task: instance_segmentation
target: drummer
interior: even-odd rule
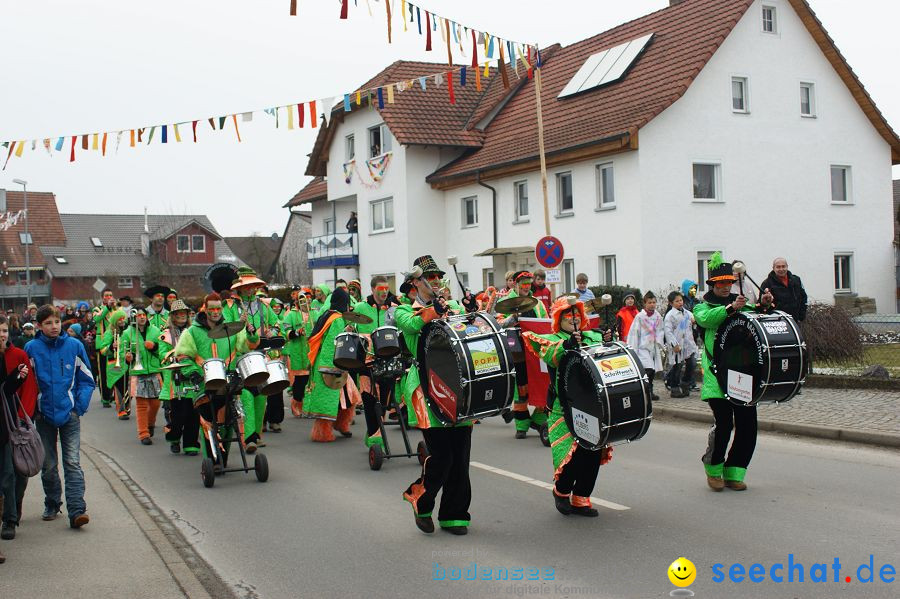
[[[144,291],[144,295],[150,299],[150,304],[146,309],[150,324],[154,326],[159,330],[163,330],[168,324],[168,311],[166,308],[166,296],[172,291],[164,285],[154,285]]]
[[[240,319],[246,322],[246,332],[251,342],[278,336],[278,319],[274,312],[256,294],[267,285],[250,267],[239,267],[238,272],[238,279],[233,282],[231,290],[239,296],[242,309]],[[264,447],[261,437],[268,397],[255,388],[251,389],[245,388],[241,395],[245,421],[245,444],[248,453],[254,453],[257,447]]]
[[[571,415],[566,415],[557,396],[558,380],[557,365],[566,351],[577,349],[581,343],[599,343],[612,340],[612,334],[609,330],[602,334],[591,330],[582,302],[564,297],[556,300],[551,307],[551,335],[543,335],[524,331],[523,336],[528,350],[548,364],[551,377],[551,391],[547,402],[551,410],[549,431],[554,467],[554,481],[553,496],[556,509],[565,516],[571,514],[596,518],[600,513],[591,505],[590,496],[594,488],[600,466],[609,462],[612,456],[612,447],[608,446],[596,452],[580,447],[573,437]]]
[[[529,428],[533,428],[539,431],[547,425],[547,413],[545,408],[535,406],[533,413],[529,414],[528,401],[528,381],[526,363],[515,364],[517,388],[518,394],[513,404],[512,409],[516,428],[515,439],[525,439]],[[506,300],[518,297],[532,297],[533,274],[528,271],[519,271],[513,274],[514,287],[506,296]],[[526,312],[512,315],[500,323],[505,328],[515,326],[518,317],[542,318],[549,318],[544,303],[538,300],[536,306]]]
[[[176,360],[191,359],[200,367],[204,361],[214,358],[222,358],[227,372],[235,372],[237,360],[256,346],[259,340],[257,334],[250,334],[245,330],[241,330],[234,334],[215,339],[209,337],[211,329],[224,324],[222,297],[214,292],[206,296],[202,310],[196,317],[191,325],[180,336],[175,346]],[[224,421],[224,409],[229,396],[205,392],[196,399],[195,406],[200,416],[201,426],[206,430]],[[204,435],[203,456],[211,457],[208,437]],[[247,404],[242,394],[242,404]],[[228,447],[225,451],[227,456]]]
[[[294,298],[292,308],[287,311],[282,322],[282,330],[286,337],[284,352],[287,362],[288,373],[292,387],[291,412],[296,417],[300,417],[302,413],[305,388],[309,380],[309,338],[314,322],[309,309],[309,297],[302,293],[298,293]]]
[[[190,362],[183,368],[175,370],[166,369],[164,364],[161,370],[162,384],[159,399],[163,402],[168,422],[165,438],[169,444],[171,453],[178,454],[183,450],[185,455],[192,456],[199,454],[200,448],[198,437],[199,431],[199,417],[192,406],[197,394],[197,388],[190,383],[193,378],[197,385],[202,378],[202,371],[196,363]],[[189,308],[183,301],[176,299],[170,304],[169,314],[167,325],[162,331],[159,337],[158,355],[162,363],[171,354],[171,363],[176,363],[174,349],[188,325]]]
[[[409,424],[421,429],[430,454],[424,463],[421,476],[409,486],[403,494],[403,499],[411,503],[416,526],[425,533],[432,533],[434,529],[432,513],[438,491],[443,490],[438,518],[440,527],[456,535],[466,535],[470,520],[471,486],[469,476],[469,461],[471,445],[472,423],[467,422],[452,426],[444,425],[434,414],[426,402],[417,368],[410,368],[401,381],[402,398],[406,404]],[[403,304],[396,309],[395,319],[412,355],[418,357],[419,337],[425,325],[431,321],[453,313],[463,313],[463,307],[455,301],[448,302],[438,295],[444,274],[429,254],[416,259],[409,281],[417,287],[418,294],[413,304]],[[467,306],[466,311],[475,311],[477,306],[474,296],[469,295],[465,300]]]
[[[328,373],[337,369],[334,365],[335,339],[339,334],[352,329],[343,318],[342,314],[348,311],[350,296],[344,288],[338,288],[330,295],[330,309],[321,313],[310,335],[309,346],[310,378],[304,397],[304,407],[306,412],[316,419],[311,432],[311,439],[316,442],[331,442],[335,440],[333,430],[337,430],[345,437],[352,437],[350,427],[354,412],[354,407],[361,401],[352,377],[347,377],[341,388],[333,388],[325,383],[325,376],[333,376]]]
[[[399,300],[391,293],[386,277],[379,275],[371,278],[370,285],[372,293],[363,301],[357,302],[353,307],[353,311],[371,319],[371,323],[357,325],[357,332],[365,336],[370,336],[376,329],[386,325],[391,309],[399,305]],[[383,406],[387,406],[390,395],[394,389],[394,380],[374,381],[369,367],[359,376],[359,388],[362,398],[367,426],[365,443],[367,448],[374,444],[383,445],[381,434],[380,421],[375,403],[380,399]],[[370,342],[370,354],[367,360],[367,366],[371,367],[375,357],[371,352],[372,346]],[[350,289],[355,281],[351,281]]]
[[[732,287],[736,280],[731,263],[723,261],[720,253],[716,252],[710,259],[708,266],[709,278],[706,283],[711,289],[703,297],[703,301],[695,306],[693,314],[704,335],[704,349],[702,358],[703,376],[701,399],[709,404],[715,419],[709,434],[707,449],[702,458],[706,472],[708,486],[719,493],[725,487],[739,491],[748,489],[744,479],[755,448],[757,436],[757,411],[755,405],[738,406],[726,400],[712,369],[711,358],[718,330],[729,316],[739,311],[769,312],[772,308],[773,296],[766,288],[757,307],[748,303],[745,296],[732,294]],[[734,438],[729,451],[728,446],[733,428]]]

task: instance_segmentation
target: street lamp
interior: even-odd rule
[[[27,181],[19,179],[13,179],[13,183],[23,186],[24,206],[24,219],[25,241],[26,281],[26,292],[27,298],[26,307],[31,304],[31,289],[30,266],[30,248],[31,242],[28,229],[28,213],[27,190]]]

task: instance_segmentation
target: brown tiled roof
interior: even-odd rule
[[[470,148],[481,147],[485,134],[476,127],[479,121],[518,85],[528,78],[520,68],[518,79],[511,67],[506,66],[510,87],[504,88],[498,69],[490,68],[488,78],[482,78],[481,92],[476,89],[474,69],[467,68],[467,82],[464,88],[460,83],[460,73],[454,73],[454,87],[455,105],[449,103],[446,63],[396,61],[358,88],[369,89],[403,81],[414,81],[414,85],[402,92],[394,92],[394,104],[389,104],[384,96],[384,109],[377,108],[377,100],[373,95],[373,108],[378,110],[397,142],[404,145],[429,145]],[[330,126],[321,125],[306,171],[307,175],[324,175],[328,151],[334,132],[346,115],[343,106],[338,104],[333,111]],[[438,89],[432,76],[437,73],[444,73],[444,81]],[[364,96],[362,105],[357,107],[354,98],[351,102],[352,111],[369,108]],[[426,89],[422,89],[418,79],[427,76]]]
[[[282,207],[289,208],[297,206],[306,203],[326,199],[327,197],[327,183],[324,177],[320,176],[316,176],[302,189]]]
[[[637,131],[682,96],[752,3],[752,0],[686,0],[561,49],[545,58],[541,96],[543,107],[546,158],[551,165],[638,147]],[[514,96],[487,128],[483,148],[468,152],[426,178],[434,187],[450,187],[473,181],[478,171],[485,178],[534,169],[538,167],[538,142],[534,82],[528,81]],[[622,81],[603,88],[560,99],[556,97],[589,56],[652,32],[653,39]],[[805,0],[788,0],[879,133],[891,145],[893,163],[900,163],[900,142],[826,32]]]
[[[636,144],[636,131],[681,97],[748,8],[753,0],[686,0],[566,47],[544,58],[541,96],[544,120],[545,148],[548,158],[562,150],[615,141],[619,149]],[[433,183],[459,177],[473,177],[476,171],[520,162],[538,157],[538,144],[534,81],[528,81],[487,128],[484,146],[478,151],[465,155],[434,173],[427,179]],[[622,81],[603,88],[559,99],[558,94],[591,55],[642,36],[653,32],[653,39]]]
[[[43,246],[60,246],[66,244],[66,236],[56,204],[55,194],[48,192],[36,192],[28,191],[28,217],[29,231],[33,241],[29,253],[30,266],[47,266],[47,260],[39,248]],[[19,233],[24,233],[24,219],[20,219],[16,225],[5,231],[0,231],[0,261],[6,261],[8,267],[25,267],[25,246],[20,243]],[[15,214],[24,207],[23,192],[6,190],[7,211]]]

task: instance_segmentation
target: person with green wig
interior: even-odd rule
[[[96,345],[101,361],[102,357],[106,357],[105,381],[106,387],[109,391],[109,396],[115,403],[117,414],[119,420],[129,420],[131,411],[130,400],[126,393],[126,376],[127,364],[125,360],[124,349],[121,338],[127,324],[128,317],[125,309],[119,308],[110,313],[106,330]]]

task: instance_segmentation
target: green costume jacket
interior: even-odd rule
[[[158,352],[157,353],[160,332],[158,328],[148,323],[144,333],[139,333],[136,326],[128,326],[119,338],[124,358],[125,352],[131,352],[134,356],[129,368],[134,367],[137,362],[137,356],[140,355],[140,359],[143,370],[135,372],[129,371],[130,374],[139,375],[156,374],[160,373],[160,364]],[[143,343],[150,340],[155,346],[153,350],[147,349]]]
[[[120,308],[110,313],[106,329],[103,335],[97,337],[96,346],[98,352],[106,361],[106,386],[111,389],[124,376],[127,369],[127,364],[125,361],[124,345],[121,344],[121,336],[124,332],[120,333],[120,345],[123,349],[119,357],[120,366],[116,368],[116,348],[112,346],[115,335],[115,324],[126,317],[125,311]]]
[[[237,360],[243,355],[253,349],[258,342],[258,337],[249,335],[243,330],[233,336],[219,339],[210,339],[208,333],[210,329],[205,313],[200,313],[195,319],[194,323],[182,333],[175,348],[176,356],[186,356],[194,360],[198,366],[202,366],[203,361],[215,357],[224,359],[227,371],[235,371]]]
[[[174,382],[174,370],[161,369],[162,381],[162,385],[159,398],[161,400],[170,400],[175,399],[177,389]],[[159,343],[157,354],[160,361],[174,348],[175,344],[173,339],[171,327],[167,327],[161,331],[159,338]],[[202,376],[202,370],[195,361],[191,365],[179,370],[181,381],[186,381],[191,375],[196,373]],[[185,388],[189,386],[186,382],[178,384],[182,396],[193,398],[195,394],[193,391],[187,391]],[[187,327],[181,331],[180,338],[188,328]]]
[[[342,389],[332,389],[326,386],[320,368],[334,369],[334,339],[345,330],[347,323],[339,315],[325,330],[319,350],[314,362],[310,366],[310,376],[303,402],[304,411],[315,417],[330,420],[336,420],[339,408]]]
[[[147,308],[148,322],[161,331],[167,326],[168,322],[169,311],[164,308],[159,312],[155,312],[151,306]]]
[[[110,310],[106,305],[102,305],[99,313],[91,317],[95,325],[96,330],[95,341],[95,348],[99,350],[101,341],[103,336],[109,328],[111,315],[116,310]]]
[[[368,300],[355,303],[352,308],[354,312],[365,315],[372,319],[373,323],[362,325],[357,325],[357,331],[361,334],[372,334],[377,328],[387,325],[386,321],[388,310],[392,305],[397,304],[390,304],[391,296],[388,296],[388,301],[385,305],[380,307],[373,303],[369,303]]]
[[[282,322],[282,331],[287,339],[283,353],[288,358],[288,370],[294,374],[307,374],[309,370],[309,337],[314,324],[311,313],[305,313],[297,309],[291,309],[286,314]],[[291,338],[290,332],[299,333],[299,337]]]

